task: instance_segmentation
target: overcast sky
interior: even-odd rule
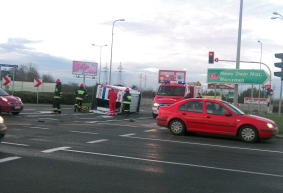
[[[220,62],[213,64],[208,64],[208,51],[214,51],[219,60],[236,60],[239,18],[240,0],[118,0],[14,0],[0,0],[0,25],[1,29],[0,38],[0,63],[21,65],[31,63],[36,64],[41,74],[52,74],[55,79],[60,78],[63,83],[73,82],[82,83],[82,78],[75,78],[72,74],[72,60],[100,63],[100,47],[92,46],[94,44],[107,46],[102,48],[101,60],[102,68],[110,64],[112,29],[113,22],[118,19],[126,19],[115,23],[112,62],[112,84],[117,82],[119,64],[121,63],[123,68],[122,77],[126,86],[138,85],[144,87],[157,89],[158,83],[158,70],[185,70],[188,82],[200,81],[206,87],[207,68],[235,68],[236,64],[232,62]],[[241,54],[241,61],[260,61],[261,51],[261,45],[258,41],[262,42],[262,62],[268,65],[272,71],[272,86],[275,86],[275,95],[279,97],[280,85],[280,79],[273,76],[273,72],[280,70],[274,67],[274,62],[280,62],[274,57],[274,53],[283,53],[283,20],[278,19],[272,20],[273,12],[283,13],[283,0],[244,0],[243,11]],[[240,63],[240,69],[260,69],[259,64]],[[97,83],[98,79],[86,79],[86,85],[92,85]],[[146,76],[146,81],[140,78],[142,72],[142,77]],[[101,72],[101,82],[105,73]],[[265,66],[261,67],[269,73]]]

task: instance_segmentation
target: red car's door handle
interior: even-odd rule
[[[186,113],[182,113],[182,115],[186,115]]]
[[[212,118],[210,116],[206,116],[206,118]]]

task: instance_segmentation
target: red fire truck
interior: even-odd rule
[[[186,98],[195,98],[197,95],[197,93],[201,93],[202,95],[203,89],[200,82],[186,83],[183,81],[175,82],[177,81],[164,81],[164,83],[160,85],[153,101],[152,106],[152,114],[153,118],[156,118],[158,114],[158,107],[161,106],[168,106]]]

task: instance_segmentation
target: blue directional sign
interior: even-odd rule
[[[0,64],[1,67],[9,67],[18,68],[18,65],[14,65],[6,64]]]

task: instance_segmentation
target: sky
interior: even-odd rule
[[[236,68],[236,62],[220,62],[208,65],[208,51],[214,51],[216,57],[222,60],[236,60],[240,5],[240,0],[145,0],[141,1],[133,0],[35,0],[0,0],[0,64],[8,64],[25,65],[31,63],[36,65],[40,74],[51,74],[55,79],[59,78],[64,83],[74,82],[79,84],[84,80],[72,74],[72,61],[96,62],[100,71],[100,56],[101,58],[101,76],[100,81],[103,82],[105,76],[104,67],[110,67],[112,32],[114,20],[122,19],[126,21],[115,21],[112,52],[111,83],[116,84],[118,80],[118,66],[122,66],[122,78],[125,85],[130,86],[135,85],[144,89],[151,89],[156,90],[158,86],[158,70],[171,70],[186,71],[186,82],[201,82],[205,89],[207,88],[207,68]],[[273,65],[281,60],[274,57],[274,53],[283,53],[283,20],[277,19],[271,19],[274,11],[283,14],[283,0],[243,0],[243,7],[240,60],[259,62],[260,58],[272,70],[272,85],[275,97],[279,97],[280,89],[280,78],[274,77],[273,72],[281,70]],[[260,64],[240,63],[240,69],[260,69]],[[99,81],[98,75],[95,79],[86,77],[86,85],[90,86]],[[240,86],[240,93],[247,87]],[[262,69],[269,73],[268,69],[262,65]],[[93,45],[108,45],[101,48]]]

